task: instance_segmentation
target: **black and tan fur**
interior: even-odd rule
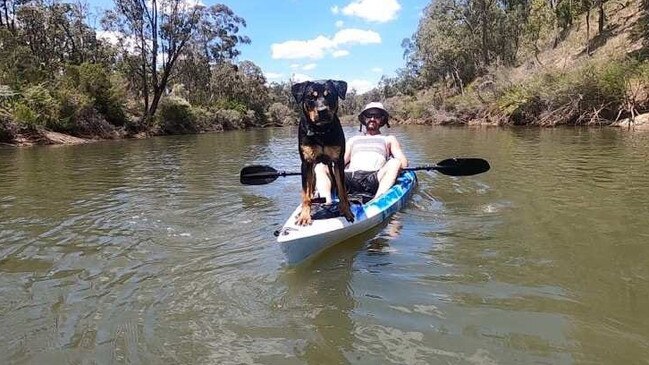
[[[323,163],[328,167],[330,175],[333,179],[332,184],[336,189],[340,200],[339,209],[348,221],[353,222],[354,218],[351,212],[344,179],[345,138],[340,121],[337,115],[338,107],[338,98],[345,100],[347,88],[347,82],[336,80],[327,80],[323,81],[308,81],[292,85],[292,93],[295,99],[302,109],[303,114],[299,123],[298,142],[301,161],[302,187],[302,209],[295,222],[300,225],[307,225],[311,223],[311,200],[315,191],[315,175],[314,168],[317,163]]]

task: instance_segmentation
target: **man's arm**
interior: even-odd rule
[[[355,137],[350,137],[346,142],[345,149],[344,160],[345,166],[349,165],[351,157],[351,147],[352,143],[351,143],[354,138]]]
[[[402,150],[400,145],[398,141],[395,136],[390,136],[389,139],[389,144],[390,154],[395,158],[400,160],[401,164],[401,168],[406,168],[408,165],[408,161],[405,155]]]

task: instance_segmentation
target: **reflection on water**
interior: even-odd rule
[[[518,364],[523,363],[642,363],[649,355],[649,226],[645,223],[649,210],[649,135],[608,129],[531,129],[436,128],[412,126],[389,129],[401,139],[412,165],[430,163],[458,155],[488,158],[493,168],[487,174],[458,178],[421,172],[417,189],[408,206],[378,228],[338,246],[295,270],[286,268],[272,235],[299,202],[300,178],[287,176],[265,186],[239,186],[238,171],[246,164],[268,164],[283,170],[299,170],[294,128],[97,143],[89,145],[20,149],[0,148],[0,330],[0,363],[263,363],[267,364],[402,363]]]

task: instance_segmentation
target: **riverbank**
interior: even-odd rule
[[[146,134],[128,135],[125,133],[115,133],[114,138],[83,138],[63,133],[45,130],[29,130],[25,131],[17,132],[12,141],[6,142],[0,142],[0,145],[19,147],[28,147],[38,145],[74,145],[90,143],[98,141],[114,139],[138,139],[147,138]]]
[[[384,102],[397,119],[417,123],[423,119],[428,124],[459,125],[518,125],[548,127],[563,125],[582,126],[620,125],[621,120],[649,112],[649,14],[645,1],[629,0],[621,2],[605,2],[602,8],[607,15],[605,25],[600,30],[589,12],[584,13],[574,19],[574,23],[566,34],[547,35],[538,44],[538,53],[515,67],[494,66],[468,84],[462,85],[445,80],[423,90],[418,90],[409,95],[395,95]],[[638,128],[643,129],[641,119],[635,123]]]
[[[90,143],[101,141],[119,139],[143,139],[160,134],[151,134],[145,133],[129,134],[125,132],[116,132],[109,138],[83,138],[52,131],[41,130],[39,131],[33,131],[17,133],[15,139],[11,142],[6,142],[0,143],[0,145],[19,147],[28,147],[38,145],[74,145]],[[447,126],[468,126],[472,127],[479,126],[487,127],[492,126],[504,126],[496,122],[488,121],[484,119],[463,120],[446,118],[439,118],[437,119],[415,119],[393,120],[392,125],[425,125],[432,126],[436,125]],[[619,128],[623,130],[642,132],[649,131],[649,113],[637,115],[632,119],[626,118],[601,126],[613,128]],[[355,116],[345,116],[341,118],[344,125],[355,125]],[[218,133],[224,130],[204,132],[202,133]]]

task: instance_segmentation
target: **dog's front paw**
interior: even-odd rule
[[[311,224],[312,222],[310,211],[308,211],[302,210],[298,216],[297,217],[295,224],[301,226],[306,226]]]
[[[353,213],[349,210],[348,210],[342,213],[348,222],[353,223],[355,218],[354,217]]]

